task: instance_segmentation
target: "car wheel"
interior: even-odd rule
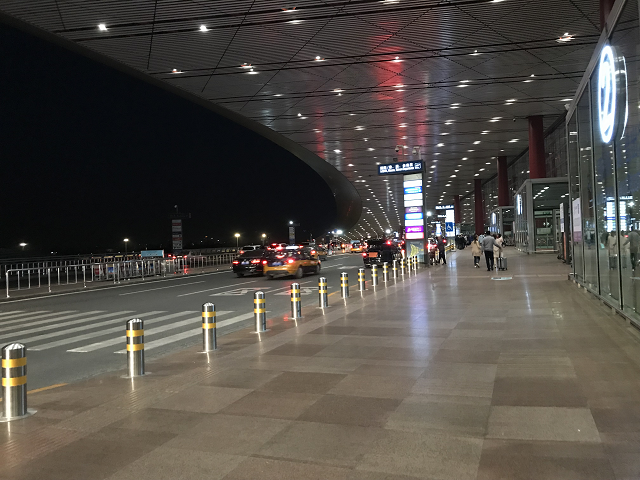
[[[266,278],[268,280],[272,280],[273,278],[273,276],[272,275],[268,275],[267,273]]]
[[[317,264],[315,268],[314,274],[315,273],[316,275],[320,274],[321,266],[320,264]]]
[[[294,277],[297,279],[299,279],[303,277],[303,270],[300,266],[294,275]]]
[[[236,273],[237,277],[241,278],[245,275],[242,273],[237,273],[237,275]]]

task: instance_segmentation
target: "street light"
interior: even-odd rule
[[[262,240],[262,244],[263,246],[265,245],[265,241],[267,236],[264,232],[261,236]]]
[[[24,247],[27,246],[27,245],[28,244],[23,242],[18,245],[23,248],[22,249],[24,252]]]
[[[237,252],[239,249],[239,239],[240,235],[239,233],[235,233],[234,235],[236,239],[237,247]]]
[[[125,256],[127,253],[127,247],[129,240],[130,239],[126,238],[124,239],[125,247]]]

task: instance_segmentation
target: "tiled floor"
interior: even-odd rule
[[[243,330],[220,339],[220,349],[207,357],[194,348],[157,361],[147,367],[154,374],[130,382],[112,374],[29,396],[30,406],[39,410],[33,418],[0,425],[0,479],[73,479],[378,480],[424,479],[429,480],[628,480],[640,478],[640,335],[602,304],[567,280],[568,268],[551,256],[525,256],[509,251],[511,271],[493,275],[474,268],[467,250],[452,255],[448,265],[429,268],[395,283],[352,296],[345,305],[335,295],[325,315],[310,304],[299,321],[272,319],[269,333],[259,336]]]

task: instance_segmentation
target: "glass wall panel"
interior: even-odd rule
[[[628,112],[626,124],[619,125],[616,135],[616,163],[619,223],[620,237],[620,266],[622,290],[623,311],[632,318],[640,320],[640,257],[640,146],[638,142],[640,133],[640,122],[638,106],[640,102],[640,67],[638,55],[638,45],[640,41],[637,13],[637,1],[628,1],[611,41],[619,63],[618,69],[624,73],[619,82],[621,96],[627,97]]]
[[[580,159],[580,204],[584,250],[584,281],[586,286],[595,293],[599,293],[598,287],[597,238],[595,224],[593,187],[593,167],[592,158],[591,133],[590,94],[583,94],[577,107],[578,123],[578,140]]]
[[[583,245],[582,236],[582,225],[580,211],[580,186],[579,167],[578,144],[578,138],[576,114],[574,113],[568,123],[568,151],[570,191],[570,195],[569,212],[571,213],[572,225],[573,264],[575,279],[580,282],[584,281]]]
[[[619,247],[616,196],[614,145],[612,139],[605,143],[600,131],[599,108],[592,108],[592,123],[593,127],[592,138],[593,143],[592,154],[595,176],[595,211],[597,240],[595,244],[598,252],[599,280],[600,294],[614,305],[619,306],[620,296],[618,261],[618,245]],[[598,106],[600,91],[598,80],[595,76],[591,83],[592,105]]]

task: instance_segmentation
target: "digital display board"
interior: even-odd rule
[[[414,161],[412,162],[405,162],[379,165],[379,175],[400,174],[408,174],[417,172],[421,172],[423,168],[423,161]]]
[[[418,194],[422,193],[422,187],[420,186],[417,186],[413,187],[408,187],[404,188],[404,193],[405,195],[410,194]]]
[[[436,205],[435,208],[437,210],[450,210],[454,209],[454,205],[448,204],[450,205]]]

